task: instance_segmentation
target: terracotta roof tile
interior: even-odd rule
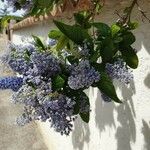
[[[38,18],[36,17],[30,17],[26,18],[23,20],[13,25],[12,24],[10,29],[15,30],[21,29],[22,28],[31,26],[36,24],[40,22],[41,21],[52,19],[56,17],[62,17],[67,15],[69,19],[69,15],[71,17],[73,13],[77,11],[90,9],[92,6],[91,2],[89,1],[91,0],[79,0],[77,4],[75,5],[72,4],[70,0],[65,0],[64,3],[63,7],[58,7],[56,8],[55,6],[52,12],[50,12],[50,14],[43,16],[39,16]]]

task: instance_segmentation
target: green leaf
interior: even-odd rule
[[[85,13],[81,12],[79,13],[75,13],[74,16],[76,23],[80,25],[84,28],[87,29],[91,27],[91,26],[87,19],[87,16],[83,14]]]
[[[68,87],[67,89],[65,86],[64,91],[66,96],[67,95],[69,97],[74,99],[76,103],[74,107],[74,111],[73,114],[75,115],[79,114],[81,118],[84,122],[88,123],[90,118],[90,112],[81,113],[80,110],[80,106],[83,99],[85,100],[83,101],[86,101],[84,104],[86,108],[88,104],[89,107],[90,105],[89,98],[83,91],[79,90],[73,90]]]
[[[57,26],[60,31],[64,34],[71,40],[77,44],[82,44],[84,40],[86,40],[90,42],[91,44],[91,40],[92,41],[90,36],[89,35],[86,30],[77,25],[73,25],[73,26],[65,24],[61,22],[59,22],[55,20],[54,21],[55,25]]]
[[[118,36],[116,36],[113,38],[113,42],[116,44],[117,44],[123,41],[123,38]]]
[[[102,36],[106,37],[111,35],[111,29],[107,24],[99,22],[97,24],[96,22],[91,24],[96,28],[97,28],[97,30],[100,35],[101,36]]]
[[[123,34],[123,42],[122,40],[121,45],[125,46],[129,46],[135,42],[136,40],[136,39],[132,32],[128,32],[125,34]]]
[[[138,22],[130,22],[129,25],[130,30],[134,30],[134,29],[138,28]]]
[[[112,99],[114,101],[118,103],[122,103],[118,97],[116,93],[116,91],[111,79],[108,75],[106,75],[108,74],[103,71],[101,71],[100,73],[101,77],[100,75],[100,80],[97,84],[97,86],[99,89],[101,91],[106,95]],[[99,71],[102,69],[100,68],[99,67],[100,70]]]
[[[101,74],[101,78],[102,78],[100,81],[100,83],[98,87],[101,91],[113,100],[118,103],[122,103],[118,97],[117,96],[114,85],[113,84],[109,78],[108,77],[103,77],[105,76]],[[106,74],[104,75],[106,76]]]
[[[130,46],[126,47],[124,47],[121,51],[123,58],[129,67],[134,68],[132,69],[136,69],[138,66],[139,62],[138,57],[134,49]]]
[[[52,2],[49,0],[38,0],[39,7],[40,6],[44,8],[50,5],[52,5]]]
[[[33,38],[37,47],[40,48],[42,48],[42,50],[45,50],[45,46],[44,45],[40,39],[39,37],[32,35]]]
[[[65,84],[65,80],[59,75],[58,75],[52,80],[53,88],[54,90],[58,90],[62,88],[63,88],[64,84]]]
[[[79,93],[81,94],[79,96],[78,94],[79,102],[80,102],[79,104],[80,106],[83,99],[85,99],[83,100],[87,102],[84,104],[85,109],[87,106],[90,106],[89,98],[83,91]],[[80,112],[79,114],[81,118],[84,122],[88,123],[90,118],[90,112]]]
[[[81,118],[84,122],[89,123],[90,116],[90,112],[86,113],[79,113],[79,114]]]
[[[98,50],[94,51],[93,55],[91,55],[90,60],[90,62],[97,62],[97,61],[100,56],[100,49],[96,49]],[[97,46],[97,48],[98,48],[98,47]]]
[[[67,56],[68,61],[72,64],[80,62],[79,61],[79,59],[75,58],[76,57],[69,55],[71,56]]]
[[[56,46],[56,50],[60,52],[67,44],[69,40],[65,35],[63,35],[59,38],[58,42]]]
[[[103,41],[102,45],[102,49],[100,51],[102,57],[102,61],[105,62],[107,62],[112,59],[112,58],[114,54],[114,47],[113,40],[109,37],[108,37]]]
[[[59,31],[57,30],[51,30],[48,35],[49,38],[58,40],[63,34]]]
[[[82,25],[85,18],[83,14],[79,13],[75,13],[74,16],[76,23],[80,24],[81,25]]]
[[[111,30],[112,36],[113,38],[120,30],[121,28],[117,25],[115,24],[111,26]]]
[[[37,11],[38,13],[40,9],[39,8],[39,7],[35,6],[37,5],[34,5],[27,16],[31,16],[30,15],[32,16],[36,14],[37,14]]]
[[[30,61],[30,54],[28,50],[26,49],[24,52],[24,58],[26,61]]]

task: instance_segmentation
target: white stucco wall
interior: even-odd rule
[[[137,50],[139,50],[138,54],[140,62],[138,69],[133,71],[134,75],[134,80],[129,87],[124,86],[116,83],[117,92],[122,99],[127,100],[124,104],[119,105],[114,103],[103,103],[100,95],[97,89],[89,89],[88,93],[90,97],[91,107],[91,116],[89,124],[85,124],[79,119],[75,122],[74,129],[72,133],[69,137],[62,136],[50,129],[49,124],[43,123],[38,123],[40,128],[46,144],[49,150],[90,150],[150,150],[150,24],[145,21],[144,24],[141,20],[140,14],[136,10],[133,15],[133,18],[140,21],[140,26],[135,32],[137,39],[136,43],[134,45]],[[44,22],[34,26],[15,31],[14,30],[13,36],[13,40],[16,44],[20,41],[21,37],[29,38],[32,34],[47,38],[47,32],[54,26],[51,24],[52,20],[48,22]],[[101,15],[97,19],[104,22],[109,23],[115,22],[117,17],[114,13],[115,10],[119,10],[128,3],[127,1],[119,0],[109,0],[109,2],[106,1],[106,6],[103,10]],[[150,0],[143,0],[142,6],[150,13]]]

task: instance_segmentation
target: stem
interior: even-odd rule
[[[133,0],[133,1],[129,7],[128,8],[127,14],[126,15],[124,19],[123,18],[123,23],[129,23],[131,19],[131,16],[133,9],[137,3],[138,0]]]
[[[136,4],[138,8],[138,9],[144,18],[149,21],[150,24],[150,19],[147,17],[146,12],[143,11],[140,7],[138,3],[138,1]]]
[[[89,19],[93,18],[91,19],[95,18],[96,13],[96,9],[101,0],[92,0],[94,4],[93,8],[91,9],[88,16],[87,15],[87,20],[91,20]]]

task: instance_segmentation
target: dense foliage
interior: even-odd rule
[[[131,67],[133,69],[138,68],[138,58],[135,50],[132,45],[136,40],[132,32],[137,27],[137,23],[133,23],[130,21],[130,17],[128,13],[126,18],[118,21],[110,26],[101,22],[95,22],[93,18],[93,13],[84,11],[74,14],[75,21],[75,25],[68,25],[58,21],[54,20],[54,23],[59,30],[51,30],[48,35],[50,39],[44,44],[39,37],[33,36],[34,42],[23,45],[10,45],[11,52],[8,60],[7,61],[12,70],[16,73],[18,77],[9,77],[0,79],[0,87],[3,89],[9,88],[15,91],[12,101],[15,103],[19,103],[24,104],[24,113],[17,120],[18,125],[24,125],[34,120],[50,121],[52,127],[58,132],[68,135],[72,129],[74,121],[78,115],[81,117],[84,122],[88,123],[90,116],[90,102],[88,97],[85,93],[85,89],[92,87],[96,87],[100,90],[102,97],[105,102],[109,102],[114,101],[118,103],[123,103],[117,96],[113,83],[114,79],[118,80],[124,84],[128,85],[133,78]],[[25,7],[32,4],[40,1],[23,1],[24,8]],[[22,7],[18,1],[12,1],[15,7]]]

